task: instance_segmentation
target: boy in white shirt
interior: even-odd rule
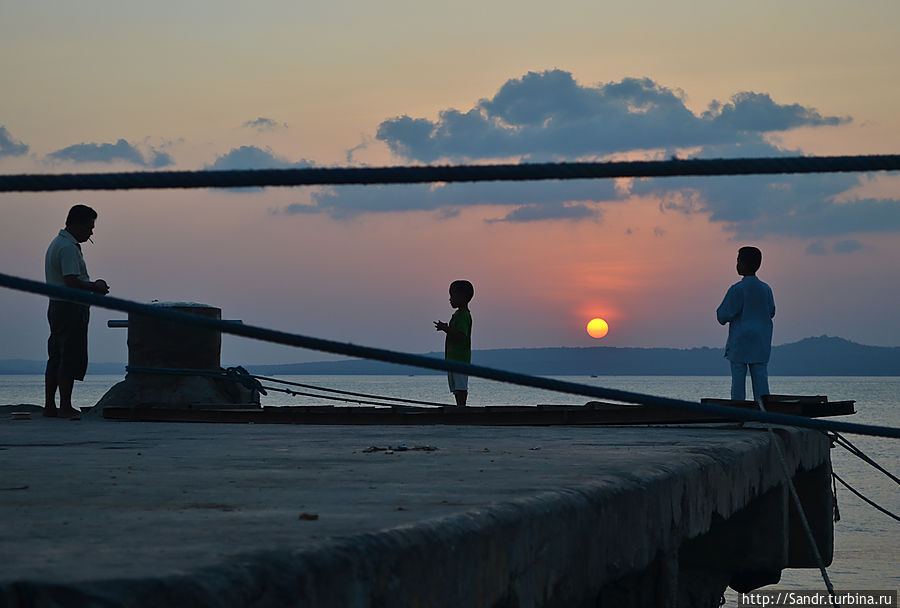
[[[746,393],[746,374],[749,367],[753,392],[755,401],[769,394],[767,366],[770,357],[773,328],[772,320],[775,314],[775,304],[771,288],[755,276],[761,264],[762,254],[757,247],[741,247],[738,253],[736,270],[744,278],[730,287],[717,310],[717,319],[721,325],[729,324],[729,332],[724,356],[731,362],[732,381],[731,400],[744,400]]]

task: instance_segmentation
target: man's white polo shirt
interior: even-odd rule
[[[63,228],[49,245],[45,258],[45,280],[49,285],[65,286],[64,276],[76,275],[79,279],[86,282],[90,281],[86,266],[80,246],[75,237]]]

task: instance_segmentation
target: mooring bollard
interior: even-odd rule
[[[220,330],[177,323],[130,312],[127,320],[110,320],[107,325],[112,328],[127,328],[128,370],[125,380],[112,387],[100,400],[94,409],[100,410],[104,407],[211,408],[259,408],[259,392],[221,376],[221,334]],[[209,305],[187,302],[155,303],[151,305],[189,314],[195,314],[217,320],[221,319],[221,309]]]
[[[218,371],[220,367],[221,347],[221,332],[213,329],[193,326],[166,321],[129,312],[128,321],[128,366],[133,367],[211,370]],[[217,320],[221,319],[221,309],[203,304],[179,302],[181,303],[154,303],[154,305],[175,311],[198,315]]]

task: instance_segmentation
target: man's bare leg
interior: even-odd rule
[[[467,391],[463,390],[455,390],[454,394],[456,401],[457,406],[465,406],[467,401]]]
[[[49,374],[45,374],[45,402],[43,415],[47,417],[57,417],[56,394],[58,386],[57,379]]]
[[[71,400],[74,384],[74,378],[64,378],[58,380],[58,384],[60,396],[59,416],[61,417],[70,418],[77,415],[79,412],[73,408]]]

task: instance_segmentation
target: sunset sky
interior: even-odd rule
[[[155,2],[2,0],[0,12],[0,174],[428,164],[900,153],[900,4],[894,0],[689,1],[431,2],[161,0]],[[724,346],[726,331],[715,321],[715,309],[735,275],[737,248],[752,243],[764,250],[760,277],[772,286],[776,298],[775,345],[826,334],[874,345],[900,346],[900,176],[896,173],[330,188],[0,194],[0,272],[42,280],[44,252],[74,202],[89,204],[100,213],[92,243],[83,246],[91,278],[105,278],[116,296],[141,301],[192,301],[220,306],[225,318],[307,335],[413,352],[443,349],[431,321],[450,318],[447,287],[454,278],[473,281],[474,348],[565,346]],[[43,359],[47,334],[44,299],[3,289],[0,293],[0,358]],[[278,363],[325,359],[321,354],[226,337],[223,363]],[[121,314],[94,309],[91,330],[92,361],[125,361],[125,332],[105,327]],[[609,335],[597,341],[584,328],[594,316],[609,321]]]

